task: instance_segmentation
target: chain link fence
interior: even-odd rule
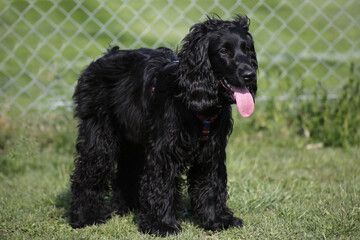
[[[238,13],[248,15],[251,20],[251,31],[255,40],[259,63],[259,99],[274,97],[285,99],[297,99],[300,90],[302,96],[310,96],[313,91],[320,87],[336,97],[345,80],[351,77],[359,79],[360,41],[360,0],[306,0],[300,1],[270,0],[248,1],[226,0],[177,1],[153,0],[122,1],[110,0],[73,0],[55,1],[17,0],[13,1],[1,0],[0,5],[0,115],[18,116],[34,111],[38,111],[45,115],[54,112],[71,111],[72,107],[71,97],[78,76],[88,63],[98,57],[111,45],[118,45],[122,48],[130,48],[166,46],[175,50],[193,23],[204,20],[206,14],[216,13],[224,19],[228,19]]]

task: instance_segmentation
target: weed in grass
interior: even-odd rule
[[[302,104],[300,112],[298,116],[299,124],[302,129],[306,129],[314,140],[322,142],[327,146],[336,146],[345,147],[349,145],[358,145],[360,142],[360,91],[360,83],[358,79],[355,79],[355,75],[353,73],[350,78],[346,82],[342,88],[340,98],[332,99],[329,98],[326,90],[315,92],[313,101],[306,101]],[[354,73],[354,64],[351,64],[351,72]],[[316,100],[320,98],[320,102]]]

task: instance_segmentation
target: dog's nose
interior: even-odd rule
[[[256,72],[252,70],[247,70],[242,73],[242,77],[245,81],[249,81],[253,80],[256,76]]]

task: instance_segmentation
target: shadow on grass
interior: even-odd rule
[[[72,197],[71,199],[71,193],[70,189],[65,190],[56,196],[55,203],[55,207],[62,210],[61,218],[67,220],[65,221],[69,223],[70,217],[70,209]],[[180,222],[188,222],[194,225],[198,223],[194,220],[191,214],[190,199],[186,194],[181,200],[178,205],[178,208],[177,215]],[[112,216],[115,214],[120,217],[123,217],[131,213],[133,214],[132,223],[138,227],[140,215],[138,210],[136,209],[132,210],[128,209],[125,213],[120,214],[115,211],[117,210],[112,211]],[[106,204],[109,206],[111,202],[111,198],[106,198]]]
[[[56,197],[55,201],[55,205],[58,209],[62,209],[63,210],[62,213],[61,218],[65,219],[68,223],[69,221],[69,213],[71,202],[71,194],[70,189],[66,189],[68,190],[65,190]]]

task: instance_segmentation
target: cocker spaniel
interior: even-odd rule
[[[70,209],[70,225],[76,228],[88,225],[105,222],[114,211],[121,215],[130,210],[137,211],[139,218],[139,227],[142,232],[164,236],[168,234],[175,234],[181,230],[178,209],[183,185],[187,185],[192,212],[196,222],[205,229],[214,230],[243,226],[243,221],[235,216],[226,205],[228,196],[227,189],[226,154],[225,150],[233,125],[231,105],[235,103],[241,116],[248,117],[253,113],[257,83],[257,73],[258,65],[252,36],[249,32],[249,18],[238,15],[231,21],[222,20],[218,17],[208,17],[206,21],[193,25],[183,40],[183,45],[178,53],[167,48],[127,50],[121,50],[117,47],[110,48],[106,54],[90,64],[82,73],[78,81],[73,98],[75,102],[75,115],[79,122],[76,148],[75,169],[71,178],[72,203]]]

